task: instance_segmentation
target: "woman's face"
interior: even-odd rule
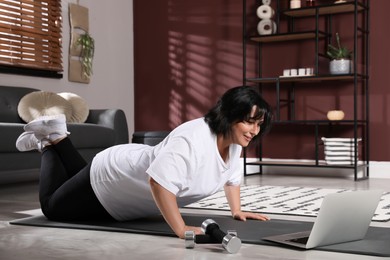
[[[250,142],[260,131],[260,127],[263,122],[263,119],[257,119],[259,120],[252,119],[247,120],[249,121],[244,121],[238,122],[232,126],[232,142],[240,145],[244,147],[248,146]],[[251,111],[250,117],[253,118],[256,112],[257,108],[258,107],[254,106]]]

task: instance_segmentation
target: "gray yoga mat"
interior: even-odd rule
[[[312,228],[313,223],[309,222],[280,220],[273,220],[265,222],[250,220],[245,222],[234,220],[230,216],[210,215],[200,215],[184,214],[183,217],[188,225],[200,226],[203,221],[210,218],[216,221],[222,230],[236,230],[240,239],[244,243],[264,245],[281,246],[281,245],[263,240],[262,237],[308,230]],[[106,221],[79,221],[75,222],[67,221],[62,222],[56,221],[51,221],[42,216],[37,216],[15,220],[10,222],[11,224],[46,227],[95,230],[133,233],[166,236],[175,236],[161,216],[124,222]],[[347,253],[380,256],[390,256],[390,229],[386,228],[370,227],[366,236],[363,240],[333,245],[316,248],[316,250],[320,250]]]

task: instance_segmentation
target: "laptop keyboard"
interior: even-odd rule
[[[309,237],[300,237],[302,238],[297,238],[289,240],[290,241],[295,243],[306,244],[307,244],[307,242]]]

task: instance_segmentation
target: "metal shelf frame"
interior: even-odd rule
[[[274,87],[276,95],[276,112],[274,124],[309,125],[314,125],[315,151],[315,161],[308,163],[304,162],[278,161],[264,161],[263,156],[263,148],[260,143],[258,153],[260,160],[256,162],[248,162],[246,148],[243,153],[244,165],[244,175],[247,175],[247,165],[259,165],[259,174],[263,174],[263,166],[314,167],[352,169],[355,181],[369,179],[369,149],[370,145],[369,138],[369,50],[370,42],[369,38],[370,18],[370,0],[355,0],[337,4],[319,5],[294,9],[281,9],[281,0],[276,1],[275,20],[278,29],[276,34],[260,36],[247,31],[247,0],[243,0],[243,85],[250,83],[254,84],[260,89]],[[299,88],[299,84],[310,83],[318,83],[325,81],[344,81],[353,84],[353,120],[330,121],[326,120],[295,120],[295,88]],[[314,76],[302,77],[262,77],[262,51],[267,44],[275,42],[298,41],[309,40],[314,41],[315,47],[315,57]],[[328,45],[332,39],[332,21],[347,13],[353,15],[354,44],[353,53],[353,73],[344,75],[319,75],[319,57],[322,55],[319,50],[319,41],[325,41]],[[356,151],[358,147],[358,135],[360,127],[364,141],[362,159],[359,163],[358,152],[354,156],[354,163],[350,165],[331,165],[319,160],[319,127],[331,127],[335,125],[340,125],[353,128],[354,144]],[[247,46],[250,42],[257,44],[257,59],[258,63],[257,78],[247,78]],[[295,20],[304,17],[315,19],[315,31],[296,31],[294,24]],[[358,95],[359,85],[364,94],[365,111],[362,119],[358,119]],[[287,103],[289,107],[288,120],[282,120],[280,113],[281,102]],[[281,16],[288,21],[288,32],[279,32]],[[288,93],[287,99],[281,99],[280,94],[281,88],[286,88]],[[320,17],[325,17],[325,30],[320,30],[319,21]],[[365,66],[362,72],[358,73],[358,61]],[[358,172],[363,169],[363,177],[358,178]],[[358,41],[360,41],[364,49],[359,50]],[[360,13],[362,17],[360,23],[358,17]],[[256,4],[261,5],[261,1],[257,0]],[[359,56],[361,50],[363,55]]]

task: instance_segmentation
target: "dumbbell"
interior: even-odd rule
[[[209,235],[195,235],[195,232],[193,231],[186,231],[185,234],[185,242],[186,248],[194,248],[195,244],[216,244],[221,243],[214,239]]]
[[[233,254],[238,252],[241,246],[241,241],[235,234],[231,233],[227,234],[221,230],[218,225],[215,221],[211,219],[207,219],[202,223],[201,228],[205,235],[195,235],[195,231],[185,231],[185,242],[186,248],[193,248],[197,242],[197,244],[222,244],[222,247],[228,252]]]

